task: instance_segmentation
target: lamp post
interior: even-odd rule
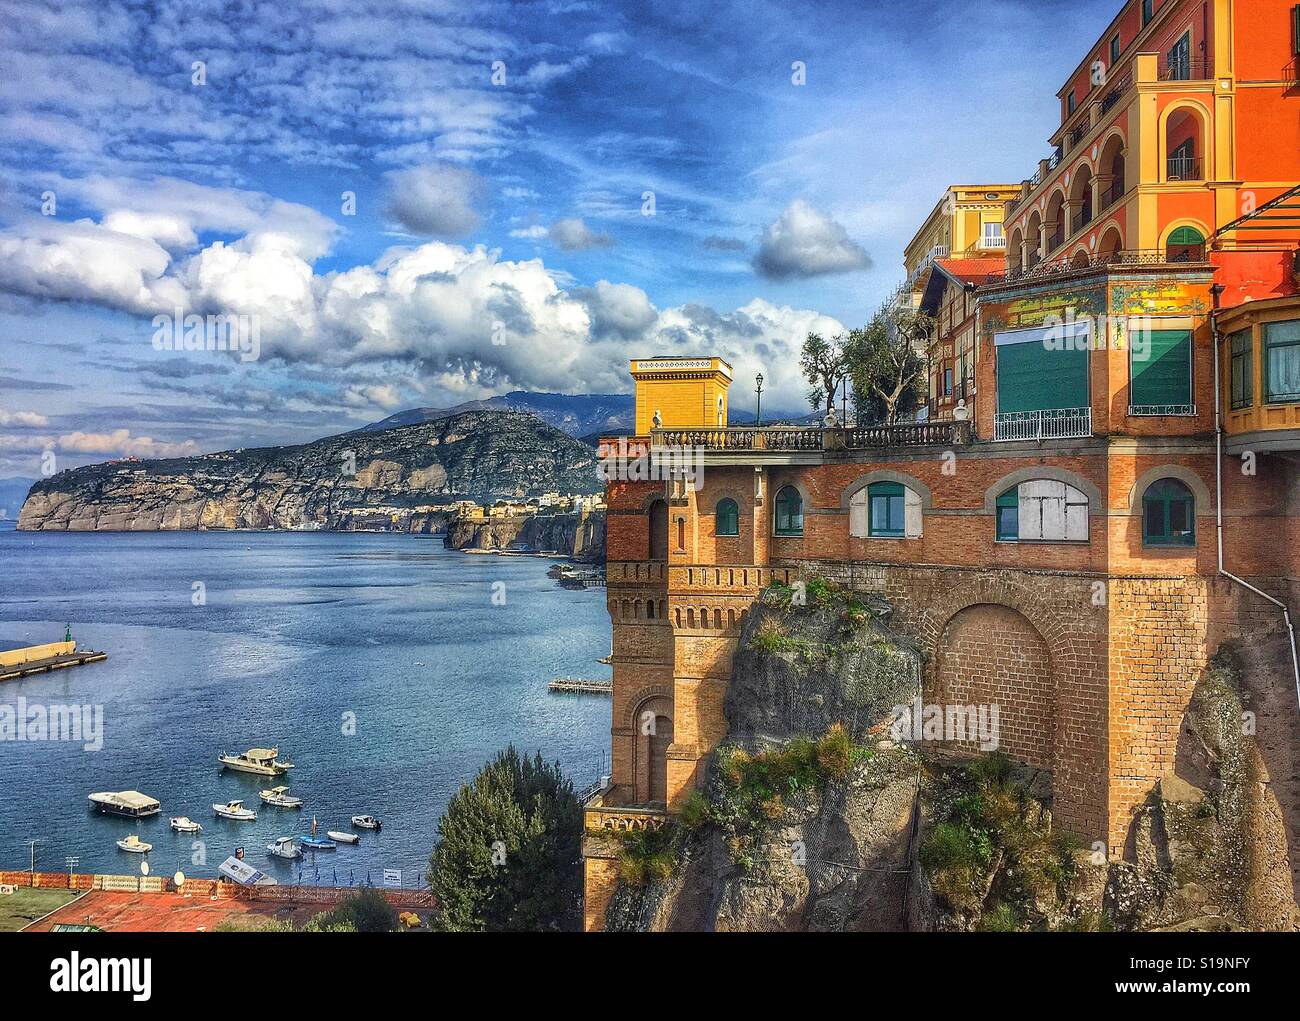
[[[756,375],[756,386],[755,391],[757,395],[756,410],[756,426],[761,426],[761,396],[764,380],[764,376],[760,373]]]

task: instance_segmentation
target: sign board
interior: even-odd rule
[[[383,882],[384,886],[389,887],[400,888],[402,884],[402,871],[399,869],[384,869],[383,874]]]

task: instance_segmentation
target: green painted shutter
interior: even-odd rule
[[[1046,331],[1032,331],[1024,341],[997,343],[998,413],[1024,412],[1089,407],[1087,336],[1067,337],[1067,342],[1055,344],[1050,348],[1045,341]]]
[[[1191,405],[1191,330],[1151,330],[1145,352],[1138,349],[1140,345],[1134,344],[1130,352],[1131,376],[1130,404],[1134,406]]]

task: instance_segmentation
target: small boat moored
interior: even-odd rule
[[[279,786],[266,790],[260,791],[260,797],[262,802],[276,807],[297,809],[302,807],[303,803],[302,799],[289,794],[290,787],[286,786]]]
[[[370,815],[356,815],[351,818],[352,825],[359,828],[368,829],[378,831],[382,829],[382,824],[380,820]]]
[[[278,838],[266,847],[270,855],[287,859],[297,859],[302,857],[302,852],[296,845],[294,836],[283,836]]]
[[[357,844],[361,838],[356,834],[340,831],[328,830],[327,837],[339,843],[352,844]]]
[[[133,853],[147,853],[153,850],[153,845],[139,840],[137,835],[132,834],[115,842],[121,850]]]
[[[130,790],[118,792],[101,792],[89,794],[88,799],[92,806],[99,812],[133,818],[141,818],[158,814],[162,808],[159,801],[137,791]]]
[[[279,776],[291,768],[294,764],[278,761],[278,748],[252,748],[243,753],[232,755],[223,752],[218,757],[218,761],[222,768],[259,775],[270,776]]]
[[[256,819],[256,813],[251,810],[244,808],[242,800],[233,800],[225,804],[213,804],[213,809],[216,815],[223,818],[241,821],[251,821]]]
[[[202,831],[202,826],[186,817],[172,817],[170,820],[170,826],[173,831],[180,833],[194,833]]]
[[[297,839],[302,847],[313,850],[334,850],[338,847],[335,841],[308,835],[303,835]]]

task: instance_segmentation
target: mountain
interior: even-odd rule
[[[33,479],[21,477],[0,478],[0,521],[8,521],[16,518],[23,503],[34,481]]]
[[[354,432],[293,446],[234,450],[186,458],[111,462],[68,470],[36,482],[22,508],[18,528],[38,530],[132,530],[289,527],[347,527],[349,513],[372,511],[383,515],[423,505],[446,504],[459,499],[490,501],[504,497],[527,497],[547,492],[594,493],[602,489],[594,450],[533,416],[497,410],[477,410],[375,432]]]
[[[558,429],[594,446],[600,436],[625,434],[631,431],[635,415],[634,396],[627,394],[594,394],[572,395],[516,391],[479,401],[468,402],[448,408],[416,408],[399,412],[380,421],[362,427],[356,432],[375,432],[417,423],[433,421],[474,410],[505,410],[532,414]],[[817,418],[803,411],[791,412],[775,411],[765,416],[768,424],[805,424]],[[729,410],[731,426],[751,425],[755,420],[754,412],[734,407]]]

